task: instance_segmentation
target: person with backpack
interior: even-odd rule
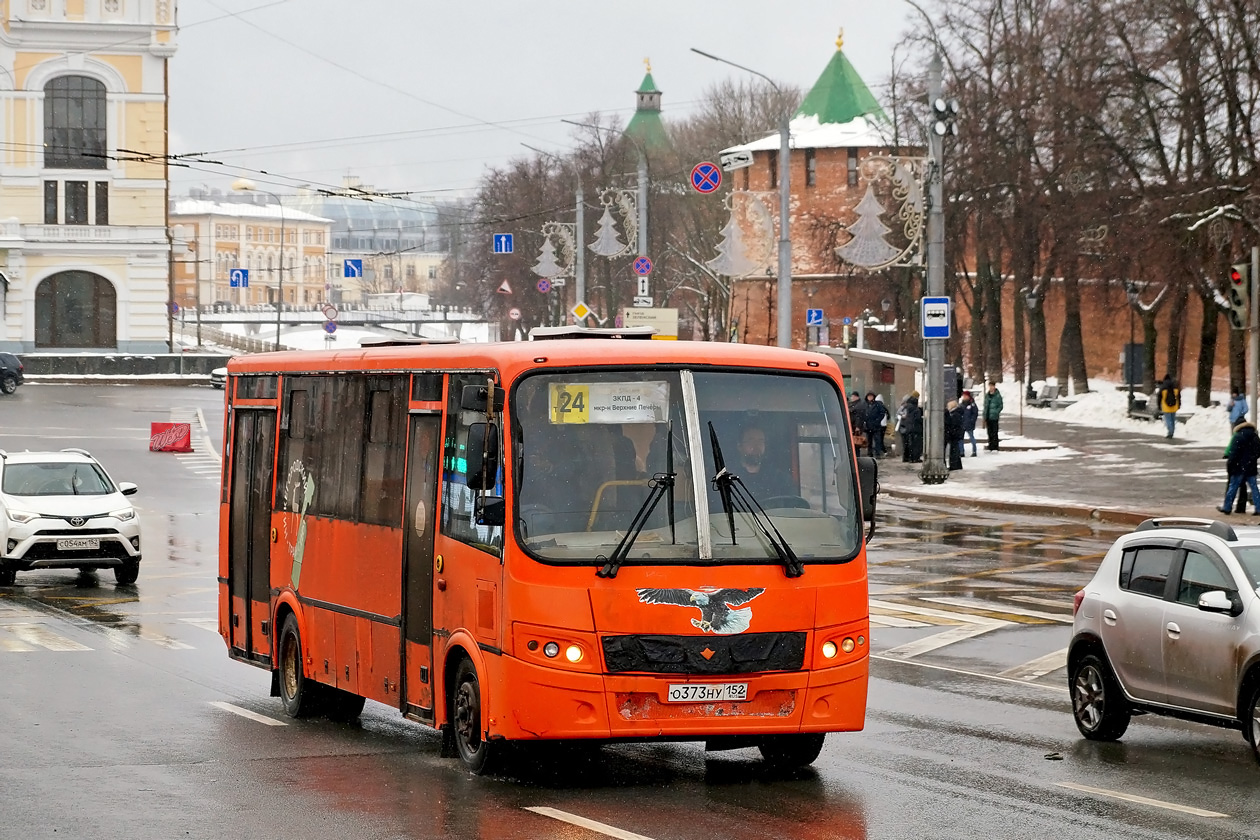
[[[1181,406],[1180,399],[1180,390],[1173,379],[1170,371],[1165,377],[1158,392],[1159,407],[1166,425],[1166,438],[1173,439],[1176,423],[1176,415]]]
[[[1231,514],[1236,493],[1245,481],[1255,506],[1254,515],[1260,515],[1260,491],[1257,487],[1257,464],[1260,459],[1260,436],[1252,423],[1243,422],[1236,427],[1227,450],[1227,473],[1229,477],[1224,505],[1217,510],[1226,515]]]

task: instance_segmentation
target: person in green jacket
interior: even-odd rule
[[[988,437],[988,443],[986,449],[990,451],[997,451],[999,447],[998,433],[999,427],[999,418],[1003,408],[1003,399],[994,382],[990,382],[984,399],[983,416]]]

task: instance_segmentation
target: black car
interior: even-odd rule
[[[7,395],[14,393],[19,385],[23,384],[23,376],[24,366],[16,355],[5,352],[0,352],[0,392]]]

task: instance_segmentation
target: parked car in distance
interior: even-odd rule
[[[23,384],[24,365],[16,355],[6,352],[0,352],[0,392],[6,395],[13,394],[19,386]]]
[[[219,367],[212,370],[210,374],[210,384],[215,388],[224,388],[227,377],[227,367]]]
[[[0,452],[0,586],[13,586],[18,571],[73,568],[85,571],[112,567],[116,582],[124,585],[136,582],[141,558],[141,528],[135,509],[125,497],[137,493],[137,485],[127,482],[115,483],[105,470],[85,449],[67,449],[56,452]]]
[[[1087,739],[1105,741],[1119,740],[1135,714],[1149,713],[1241,730],[1260,762],[1260,561],[1260,528],[1234,528],[1223,522],[1203,519],[1165,518],[1147,520],[1113,543],[1090,583],[1075,596],[1072,640],[1068,655],[1069,689],[1077,727]]]

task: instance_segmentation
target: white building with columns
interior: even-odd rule
[[[176,50],[176,3],[172,0],[0,0],[0,295],[0,349],[15,352],[81,350],[152,353],[168,350],[172,273],[167,218],[167,64]]]

